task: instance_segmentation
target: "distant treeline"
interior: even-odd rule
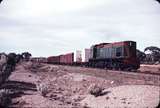
[[[21,54],[11,53],[7,54],[3,53],[0,53],[0,85],[4,83],[8,78],[11,74],[11,71],[12,73],[15,69],[16,64],[22,61],[29,61],[31,56],[31,54],[27,52],[25,52]]]
[[[147,47],[143,50],[145,51],[141,51],[137,49],[137,56],[141,63],[150,64],[159,64],[160,62],[160,48],[159,48],[155,46],[149,46],[151,47]]]

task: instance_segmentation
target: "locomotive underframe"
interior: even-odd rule
[[[88,63],[88,67],[99,68],[111,69],[122,70],[127,70],[138,69],[138,65],[132,64],[127,64],[124,62],[124,58],[107,58],[103,59],[90,59]]]

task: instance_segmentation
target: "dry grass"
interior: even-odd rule
[[[41,95],[45,97],[48,92],[49,92],[48,87],[48,85],[47,84],[38,82],[36,85],[37,90]]]

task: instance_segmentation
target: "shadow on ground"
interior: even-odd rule
[[[29,93],[25,93],[25,91],[34,91],[32,92],[37,91],[36,89],[36,85],[31,83],[22,82],[18,81],[6,81],[0,88],[1,89],[7,89],[12,91],[14,92],[9,95],[13,98],[19,97],[23,95],[31,95]]]
[[[6,81],[5,84],[3,84],[0,88],[1,89],[10,89],[23,90],[29,90],[36,91],[36,85],[31,83],[22,82],[18,81]]]

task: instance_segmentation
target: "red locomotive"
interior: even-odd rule
[[[98,45],[93,45],[90,50],[91,50],[91,56],[89,60],[88,66],[91,67],[104,68],[113,69],[122,69],[120,70],[127,69],[129,70],[134,69],[138,69],[140,66],[140,64],[138,60],[137,61],[136,52],[136,42],[132,41],[124,41],[124,42],[106,43],[96,44]]]

